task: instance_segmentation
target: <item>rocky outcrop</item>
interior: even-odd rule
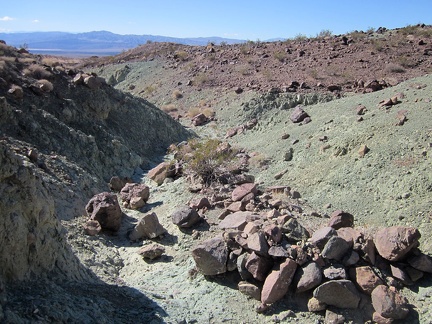
[[[0,282],[2,278],[7,281],[29,279],[33,276],[43,276],[55,269],[59,270],[59,275],[68,278],[89,278],[88,273],[81,267],[79,262],[74,256],[67,243],[62,226],[56,216],[54,202],[41,176],[39,169],[33,165],[25,155],[21,155],[11,150],[10,147],[19,148],[6,140],[0,140],[0,208],[1,212],[0,223]]]

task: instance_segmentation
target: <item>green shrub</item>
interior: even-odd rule
[[[207,186],[214,182],[226,183],[232,172],[236,151],[231,148],[228,143],[222,142],[216,139],[209,139],[204,141],[192,140],[186,145],[180,148],[180,149],[176,157],[185,163],[185,172],[199,177],[203,184],[207,185]]]

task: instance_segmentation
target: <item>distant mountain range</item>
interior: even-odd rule
[[[121,35],[106,31],[95,31],[83,33],[53,32],[33,32],[11,33],[0,33],[0,39],[5,41],[9,45],[16,47],[27,47],[30,52],[40,54],[73,55],[79,56],[92,55],[114,55],[120,53],[121,51],[130,49],[149,42],[170,42],[191,45],[205,45],[211,42],[218,44],[224,42],[228,44],[233,44],[246,42],[243,40],[216,37],[183,38],[149,35]]]

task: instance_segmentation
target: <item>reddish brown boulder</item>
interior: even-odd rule
[[[235,201],[239,201],[247,195],[251,193],[255,195],[257,193],[257,189],[256,184],[252,183],[245,183],[235,188],[232,193],[232,200]]]
[[[409,311],[408,305],[406,299],[398,293],[394,287],[388,287],[384,285],[379,285],[373,290],[371,294],[372,302],[374,308],[377,313],[383,317],[387,318],[396,319],[404,319],[408,315]]]
[[[149,178],[157,183],[157,185],[161,185],[164,181],[167,178],[170,165],[171,164],[167,162],[163,162],[158,165],[149,171],[148,170],[147,177]]]
[[[211,204],[208,198],[206,197],[198,197],[193,199],[189,202],[189,206],[194,209],[197,210],[203,209],[206,208],[211,208]]]
[[[337,230],[337,236],[341,237],[342,238],[348,243],[350,247],[353,247],[354,242],[357,242],[361,236],[361,233],[354,229],[355,228],[347,227],[343,227]]]
[[[370,295],[375,288],[379,285],[384,284],[382,280],[377,276],[371,267],[367,266],[359,266],[361,267],[351,268],[349,272],[351,279],[356,283],[363,292]]]
[[[97,220],[102,228],[102,229],[106,229],[116,231],[120,228],[121,224],[122,216],[122,212],[117,199],[117,195],[107,192],[103,192],[92,197],[87,204],[85,209],[91,220]]]
[[[297,267],[296,261],[288,258],[285,262],[276,267],[267,277],[262,288],[261,299],[262,304],[271,304],[277,301],[282,298],[287,292],[292,280]]]
[[[264,281],[269,271],[272,267],[273,265],[270,259],[267,258],[259,255],[254,252],[252,252],[247,259],[246,264],[245,262],[245,267],[250,274],[252,274],[253,278],[260,281]]]
[[[138,209],[144,206],[148,199],[150,194],[150,190],[148,186],[144,184],[132,183],[128,183],[120,190],[120,196],[126,207],[134,209]]]
[[[281,242],[282,238],[282,232],[280,227],[273,224],[270,224],[264,228],[264,232],[270,241],[274,243],[278,243]]]
[[[113,176],[110,180],[109,182],[109,186],[111,190],[116,192],[120,192],[121,190],[129,181],[127,178],[121,178],[117,176]]]
[[[220,237],[216,238],[210,239],[202,242],[198,245],[192,249],[192,255],[196,264],[198,271],[205,275],[215,275],[227,272],[226,266],[228,258],[228,250],[224,240]]]
[[[144,238],[150,238],[150,239],[158,237],[166,232],[165,228],[160,224],[157,215],[153,212],[143,216],[139,222],[132,231],[129,236],[129,239],[133,241],[138,240]]]
[[[247,245],[249,250],[253,251],[259,255],[264,256],[268,255],[268,250],[269,248],[265,235],[262,231],[259,231],[249,235],[247,239]]]
[[[376,248],[379,254],[384,258],[391,261],[396,261],[400,260],[406,256],[406,255],[412,248],[417,247],[419,238],[421,236],[418,230],[412,227],[393,226],[393,227],[384,228],[380,230],[375,234],[375,238],[374,240]]]
[[[331,215],[328,226],[329,226],[337,230],[344,227],[353,227],[354,223],[354,216],[351,214],[347,212],[340,210],[335,210]]]
[[[386,318],[380,315],[379,313],[375,312],[374,311],[372,319],[374,323],[381,324],[390,324],[394,323],[395,320],[390,318]]]

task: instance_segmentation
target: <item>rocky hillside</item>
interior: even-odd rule
[[[30,322],[101,322],[208,323],[341,322],[362,323],[381,319],[382,314],[421,323],[430,319],[430,276],[431,220],[430,216],[431,78],[431,26],[420,26],[363,32],[271,43],[251,42],[246,44],[199,47],[150,43],[114,57],[85,59],[79,66],[62,65],[51,58],[37,57],[2,44],[3,57],[0,62],[1,201],[1,245],[0,320],[13,323]],[[312,289],[299,294],[293,285],[283,287],[284,294],[274,293],[281,274],[298,284],[308,263],[316,270],[313,283],[323,288],[313,292],[319,303],[310,308]],[[357,278],[357,269],[372,273],[381,293],[392,294],[402,312],[387,312],[371,293],[375,288]],[[330,225],[329,215],[350,215],[345,236],[329,229],[333,248],[317,243],[315,233]],[[107,183],[113,175],[122,177],[117,201],[85,210],[85,204],[95,194],[110,190]],[[350,301],[329,297],[324,288],[329,285],[350,296]],[[396,233],[394,253],[385,253],[387,234],[376,237],[376,233]],[[104,229],[112,203],[115,208],[116,230]],[[185,142],[192,134],[190,127],[202,140]],[[244,186],[250,189],[241,199],[237,197]],[[338,247],[346,245],[346,249],[331,257]],[[139,184],[122,186],[130,178]],[[163,159],[167,162],[147,172]],[[30,289],[25,279],[34,279]],[[398,233],[410,233],[404,240]],[[426,263],[418,266],[416,257]],[[163,156],[171,143],[170,154]]]
[[[179,124],[147,101],[123,93],[108,86],[102,78],[84,74],[72,68],[66,68],[56,61],[48,61],[0,43],[1,48],[0,67],[0,206],[1,211],[0,226],[0,238],[1,281],[9,283],[38,276],[50,276],[79,280],[89,280],[94,277],[73,254],[66,240],[66,233],[59,221],[72,219],[83,214],[85,205],[94,193],[109,190],[108,181],[113,176],[131,178],[157,162],[172,142],[180,142],[192,135]]]

